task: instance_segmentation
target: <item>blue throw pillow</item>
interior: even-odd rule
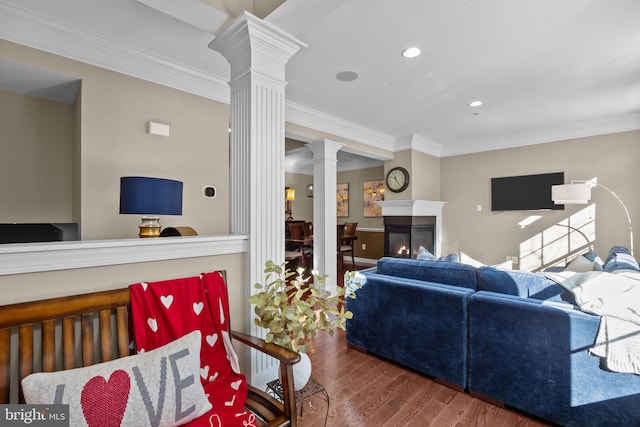
[[[444,256],[438,257],[437,258],[432,254],[425,248],[423,246],[419,246],[419,250],[416,258],[417,260],[436,261],[454,262],[458,263],[460,261],[458,253],[453,252],[448,254]]]
[[[419,246],[419,250],[416,259],[419,260],[436,260],[436,257],[432,254],[425,248],[423,246]]]
[[[437,259],[439,261],[453,262],[457,263],[460,262],[458,253],[452,252],[454,253],[450,253],[444,256],[442,256]]]
[[[638,263],[627,248],[622,246],[613,246],[611,249],[604,264],[604,271],[611,273],[622,270],[631,270],[640,271],[640,267]]]

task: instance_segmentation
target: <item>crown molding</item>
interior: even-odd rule
[[[364,143],[373,147],[385,150],[389,150],[394,146],[395,138],[391,136],[353,123],[289,100],[286,103],[285,113],[286,121],[298,125],[318,130],[348,139]]]
[[[69,26],[7,3],[0,1],[0,38],[89,64],[170,87],[225,103],[230,103],[230,90],[226,79],[209,74],[140,49],[136,49],[111,40],[100,37],[80,29]]]
[[[394,145],[394,151],[413,150],[437,157],[441,157],[442,153],[442,146],[429,140],[428,138],[417,135],[409,135],[397,138]]]
[[[488,140],[479,134],[471,141],[466,144],[453,144],[453,148],[443,150],[442,157],[470,154],[489,151],[514,148],[560,141],[633,131],[640,130],[640,114],[630,114],[623,117],[611,118],[592,121],[559,125],[538,130],[531,130],[524,136],[519,132],[505,134],[500,137],[493,136]]]

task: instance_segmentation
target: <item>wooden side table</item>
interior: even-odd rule
[[[326,426],[329,411],[330,399],[329,395],[324,386],[316,381],[315,379],[311,378],[305,387],[295,393],[296,404],[300,402],[300,417],[303,417],[304,400],[308,399],[317,394],[322,394],[323,399],[327,402],[324,426]],[[283,390],[279,378],[268,383],[265,391],[283,403]]]

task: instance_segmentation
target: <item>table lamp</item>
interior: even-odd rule
[[[139,237],[143,238],[150,237],[159,237],[161,227],[158,215],[182,215],[183,182],[168,179],[132,176],[128,177],[121,177],[120,194],[120,214],[136,214],[143,215],[140,227]]]
[[[285,187],[285,192],[286,208],[285,213],[288,214],[287,220],[291,221],[293,220],[292,213],[291,202],[295,200],[295,189],[289,187]]]

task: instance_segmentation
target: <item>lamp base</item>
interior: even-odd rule
[[[141,238],[156,237],[160,237],[161,225],[159,222],[160,217],[156,216],[143,216],[139,228],[140,229],[139,236]]]

